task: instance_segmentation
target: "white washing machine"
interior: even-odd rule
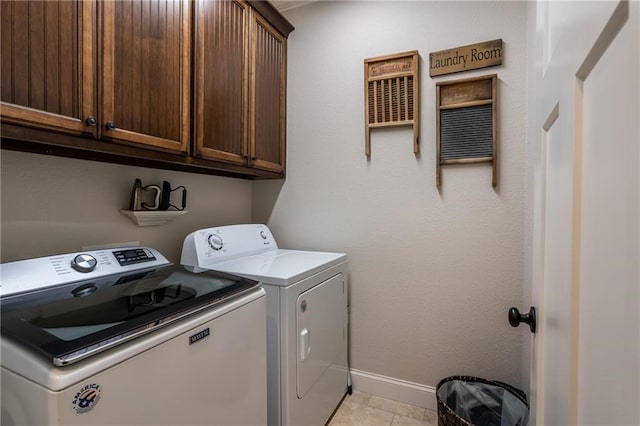
[[[266,225],[249,224],[217,227],[199,230],[187,236],[184,243],[181,262],[186,268],[195,272],[212,269],[244,276],[261,282],[267,297],[267,350],[268,424],[272,426],[281,425],[324,425],[329,419],[348,389],[347,340],[347,254],[278,249],[275,239]]]
[[[1,264],[0,306],[1,310],[1,407],[2,425],[45,425],[56,426],[79,425],[250,425],[263,426],[267,421],[266,372],[265,293],[257,281],[218,272],[196,274],[171,264],[155,249],[138,247],[65,254]]]

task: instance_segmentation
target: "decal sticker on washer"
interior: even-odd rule
[[[96,383],[93,383],[83,386],[75,395],[72,403],[74,411],[78,414],[82,414],[86,413],[90,411],[96,406],[100,399],[101,393],[101,386]]]

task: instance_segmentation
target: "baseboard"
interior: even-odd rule
[[[403,380],[372,373],[362,371],[354,369],[350,369],[351,379],[352,386],[354,390],[367,393],[400,402],[420,407],[436,410],[436,388]]]

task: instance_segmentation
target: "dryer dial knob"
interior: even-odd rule
[[[79,272],[83,273],[87,273],[93,271],[97,264],[96,258],[88,254],[78,254],[71,262],[72,268]]]
[[[215,234],[210,234],[208,237],[208,243],[209,245],[212,249],[217,251],[222,249],[224,245],[222,238],[219,235]]]

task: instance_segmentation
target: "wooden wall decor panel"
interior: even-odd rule
[[[246,163],[246,154],[248,150],[246,123],[247,119],[247,93],[248,71],[247,63],[248,47],[247,31],[249,8],[245,3],[230,1],[202,1],[197,2],[196,21],[195,95],[196,99],[196,149],[199,156],[224,160],[239,164]]]
[[[254,114],[252,138],[254,146],[254,161],[261,162],[263,168],[268,162],[280,169],[283,162],[282,141],[284,137],[284,98],[285,94],[284,75],[285,64],[284,59],[284,39],[261,19],[257,19],[254,35],[255,50],[254,57],[253,72]]]
[[[490,41],[452,48],[436,52],[429,53],[429,72],[431,77],[447,74],[460,72],[501,65],[503,60],[503,47],[502,38]]]
[[[371,154],[370,137],[371,129],[375,128],[395,126],[413,126],[413,153],[419,153],[419,56],[418,51],[410,51],[397,54],[381,56],[364,60],[365,86],[365,153],[368,158]]]
[[[463,164],[487,162],[492,164],[492,187],[497,187],[498,162],[497,143],[497,74],[481,77],[436,83],[436,126],[437,130],[436,141],[436,186],[440,190],[442,182],[442,175],[441,166],[448,164]]]

